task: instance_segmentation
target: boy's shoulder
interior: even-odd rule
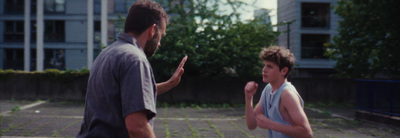
[[[290,87],[288,87],[283,90],[281,94],[280,99],[281,99],[283,104],[290,106],[294,106],[291,104],[298,104],[302,106],[303,102],[301,97],[296,90],[293,85]]]

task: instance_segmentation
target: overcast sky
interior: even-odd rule
[[[272,10],[270,14],[271,16],[271,20],[272,24],[276,24],[277,20],[277,0],[240,0],[242,1],[250,4],[256,1],[255,5],[258,6],[258,8],[264,8]],[[249,9],[250,10],[245,10],[241,12],[242,17],[245,19],[252,19],[253,17],[253,13],[255,9],[257,9],[257,7],[255,8],[250,6],[249,7],[245,9]]]

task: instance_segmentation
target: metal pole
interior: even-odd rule
[[[290,49],[290,22],[287,22],[287,49]]]

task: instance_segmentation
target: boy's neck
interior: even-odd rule
[[[272,82],[270,83],[272,87],[272,91],[273,93],[278,89],[279,89],[282,84],[288,81],[287,80],[285,77],[284,79],[275,81],[276,82]]]

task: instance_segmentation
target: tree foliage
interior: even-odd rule
[[[326,55],[338,61],[335,67],[338,72],[337,76],[353,78],[373,78],[378,74],[382,74],[391,78],[400,78],[400,58],[398,58],[400,51],[400,18],[398,14],[400,13],[400,1],[396,0],[338,0],[338,7],[334,7],[336,13],[344,19],[339,22],[338,35],[335,36],[332,44],[327,45],[327,50]]]
[[[169,23],[167,27],[166,35],[161,42],[162,45],[154,56],[150,58],[154,71],[157,76],[169,77],[184,56],[188,55],[189,58],[185,66],[185,75],[198,76],[217,76],[221,77],[226,76],[252,77],[261,74],[261,63],[258,57],[259,51],[264,47],[269,46],[275,43],[278,33],[274,32],[270,23],[265,23],[265,18],[261,17],[253,20],[244,22],[239,20],[240,14],[237,12],[244,3],[236,0],[229,0],[225,3],[218,0],[160,0],[159,3],[162,4],[170,16]],[[227,9],[221,9],[219,5],[223,5],[232,11],[227,14],[221,14]]]

